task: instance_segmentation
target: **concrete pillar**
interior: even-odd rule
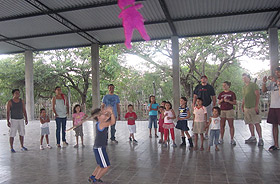
[[[278,29],[276,28],[270,28],[268,29],[269,39],[269,46],[270,62],[271,74],[274,75],[274,72],[275,68],[279,66],[279,52],[278,48],[279,46],[278,33]]]
[[[180,72],[179,55],[179,43],[178,36],[173,36],[171,37],[172,45],[172,63],[173,81],[173,98],[174,104],[173,102],[174,108],[175,109],[177,109],[179,107],[180,103]],[[176,113],[177,116],[177,111],[175,111]]]
[[[25,79],[26,97],[26,108],[28,120],[34,120],[34,89],[33,72],[33,52],[31,51],[25,51]]]
[[[98,108],[100,108],[100,82],[99,65],[99,45],[97,44],[92,44],[91,47],[91,54],[92,72],[92,97],[93,109]]]

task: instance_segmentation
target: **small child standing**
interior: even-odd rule
[[[163,126],[164,122],[164,108],[165,110],[164,106],[160,106],[159,109],[159,114],[160,114],[158,122],[159,126],[159,129],[158,129],[161,135],[161,139],[159,141],[160,144],[163,143],[164,137],[163,138],[164,134],[164,130]]]
[[[110,164],[109,158],[107,154],[106,149],[108,137],[108,127],[114,125],[116,121],[115,115],[114,115],[112,107],[109,106],[103,110],[102,110],[98,108],[94,110],[91,114],[93,118],[97,121],[96,124],[96,133],[94,145],[93,150],[95,155],[96,161],[98,165],[95,169],[92,174],[89,178],[88,181],[92,183],[101,182],[99,183],[103,182],[100,178],[105,175],[108,171]]]
[[[194,149],[197,150],[198,148],[198,143],[197,145],[198,139],[198,134],[200,134],[201,145],[200,150],[203,151],[204,149],[203,145],[203,141],[204,139],[203,134],[205,131],[205,129],[207,121],[207,112],[206,108],[202,105],[203,101],[201,98],[197,98],[196,103],[196,107],[194,107],[193,116],[194,116],[193,119],[194,123],[193,124],[193,132],[195,136],[195,144]]]
[[[125,115],[125,118],[128,122],[128,129],[130,134],[129,139],[130,143],[132,140],[134,143],[138,143],[137,142],[135,138],[134,135],[136,132],[136,128],[135,121],[137,118],[137,116],[135,112],[133,112],[133,105],[129,104],[128,107],[128,111]]]
[[[213,107],[212,112],[213,116],[211,118],[210,116],[210,121],[208,125],[210,130],[210,137],[209,142],[208,151],[210,151],[210,147],[213,146],[213,140],[215,144],[215,150],[218,151],[219,151],[218,145],[219,143],[220,127],[220,122],[221,120],[219,116],[220,116],[221,109],[218,107]]]
[[[187,106],[187,101],[186,97],[181,97],[180,100],[180,105],[179,110],[178,119],[177,123],[176,128],[181,130],[182,142],[183,143],[179,146],[182,147],[186,146],[186,139],[185,134],[188,138],[189,144],[192,149],[193,145],[192,139],[189,133],[188,132],[189,130],[188,123],[187,119],[189,119],[191,115]]]
[[[46,147],[50,149],[52,148],[49,144],[49,140],[48,135],[50,134],[49,129],[49,124],[50,120],[48,116],[46,115],[46,111],[43,107],[41,110],[40,108],[40,115],[41,131],[40,148],[42,150],[44,149],[43,145],[43,141],[44,135],[46,139],[47,145]]]
[[[157,114],[159,106],[160,105],[156,103],[156,100],[154,95],[151,95],[149,98],[149,102],[150,104],[148,105],[149,115],[149,123],[148,127],[150,132],[150,136],[148,137],[152,138],[152,125],[154,125],[155,133],[155,138],[158,138],[157,131]]]
[[[167,147],[167,138],[169,135],[169,130],[170,130],[172,141],[173,139],[173,147],[177,147],[176,143],[175,142],[174,128],[175,126],[173,122],[173,121],[176,117],[174,110],[172,108],[172,104],[170,102],[166,102],[165,107],[164,116],[164,122],[163,126],[164,130],[164,142],[163,146],[166,147]]]
[[[73,116],[72,114],[73,120],[73,126],[75,126],[79,124],[83,119],[87,118],[87,115],[81,111],[81,106],[78,104],[76,104],[73,109]],[[80,125],[78,126],[74,129],[76,138],[76,145],[74,145],[74,148],[78,148],[78,138],[80,135],[81,139],[82,147],[85,147],[83,140],[83,125]]]

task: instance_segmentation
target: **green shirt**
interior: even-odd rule
[[[256,96],[255,91],[260,89],[259,88],[258,85],[255,83],[250,82],[248,85],[244,85],[243,88],[242,92],[244,101],[244,107],[247,108],[254,108],[256,105]]]

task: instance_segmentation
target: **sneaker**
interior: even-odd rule
[[[133,141],[134,143],[138,143],[138,141],[134,139]]]
[[[40,150],[44,150],[44,149],[43,145],[40,145]]]
[[[255,137],[250,137],[249,139],[245,140],[245,143],[256,143],[257,141]]]
[[[111,142],[117,144],[118,142],[118,141],[114,139],[115,140],[111,140]]]
[[[182,143],[181,142],[180,147],[185,147],[186,145],[186,143]]]
[[[167,148],[167,143],[164,143],[161,145],[165,148]]]
[[[224,142],[224,140],[223,139],[219,139],[218,143],[219,141],[219,144],[223,144]]]
[[[78,148],[78,144],[77,144],[73,146],[75,147],[73,148]]]
[[[155,135],[155,138],[158,138],[158,135]]]
[[[264,143],[263,139],[259,139],[258,146],[263,146],[264,144]]]
[[[57,144],[57,148],[61,148],[61,145],[59,144]]]
[[[27,148],[23,146],[21,149],[23,151],[28,151],[28,149]]]
[[[95,183],[96,182],[95,175],[94,177],[93,175],[89,177],[88,180],[90,183]]]
[[[162,139],[160,139],[158,143],[161,144],[163,143]]]
[[[11,152],[12,153],[16,153],[16,152],[12,147]]]
[[[204,139],[204,140],[208,140],[209,138],[207,134],[205,134]]]
[[[51,147],[48,143],[46,147],[49,149],[52,149],[52,145]]]
[[[100,179],[96,179],[96,182],[102,183],[104,182]]]
[[[68,145],[68,144],[65,140],[63,143],[63,147],[69,146]]]
[[[236,142],[233,138],[230,143],[232,145],[236,145]]]
[[[132,138],[130,136],[129,139],[130,143],[132,140]]]
[[[172,147],[176,148],[178,146],[174,143],[173,142]]]

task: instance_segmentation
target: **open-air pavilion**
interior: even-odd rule
[[[25,53],[25,65],[26,103],[29,120],[34,118],[33,69],[33,53],[39,51],[87,46],[91,46],[92,70],[92,87],[93,107],[100,107],[99,78],[99,47],[108,44],[119,44],[125,41],[121,19],[117,18],[121,11],[116,0],[4,0],[0,4],[0,54]],[[245,125],[240,121],[236,121],[236,136],[237,144],[234,148],[229,144],[221,145],[221,151],[217,153],[196,152],[182,149],[161,148],[155,139],[147,139],[147,126],[141,122],[137,122],[137,137],[139,144],[135,146],[126,142],[128,133],[125,124],[120,123],[118,129],[126,129],[122,133],[116,132],[121,145],[108,145],[108,151],[112,164],[111,170],[104,180],[109,183],[236,183],[280,183],[280,176],[277,172],[280,168],[279,152],[270,153],[267,149],[272,143],[271,126],[264,124],[263,129],[265,148],[259,148],[255,145],[245,145],[244,140],[249,134]],[[137,0],[145,6],[139,10],[146,20],[145,25],[151,40],[172,39],[173,67],[173,89],[174,105],[178,107],[180,94],[179,87],[179,38],[256,31],[267,31],[269,38],[270,58],[271,70],[279,66],[278,35],[278,29],[280,25],[280,0]],[[39,133],[38,126],[32,123],[26,127],[29,134],[26,138],[27,145],[31,147],[29,152],[11,155],[8,148],[8,137],[4,132],[8,132],[8,127],[0,126],[1,133],[0,142],[2,148],[0,152],[0,183],[84,183],[91,172],[95,163],[90,146],[93,142],[91,138],[86,139],[86,149],[67,148],[39,151]],[[85,127],[85,134],[90,135],[94,134],[90,124]],[[143,41],[139,33],[134,31],[133,41]],[[72,131],[68,136],[70,144],[74,141],[74,136]],[[54,133],[54,124],[50,128]],[[179,136],[175,139],[179,142]]]
[[[105,44],[114,44],[123,43],[125,39],[121,19],[117,18],[121,10],[117,4],[117,0],[69,0],[65,1],[47,0],[24,0],[20,1],[16,0],[3,0],[0,5],[0,54],[25,53],[26,67],[25,79],[26,85],[26,98],[28,117],[34,119],[33,71],[33,60],[32,53],[38,51],[56,49],[90,46],[92,51],[92,83],[93,107],[97,107],[100,105],[99,82],[99,47]],[[261,0],[234,0],[230,1],[222,0],[146,0],[140,1],[136,1],[143,3],[144,7],[140,11],[145,19],[145,25],[151,40],[168,39],[172,39],[173,63],[173,81],[174,105],[178,107],[180,94],[179,87],[179,46],[178,39],[184,37],[189,37],[220,34],[256,31],[267,31],[269,35],[270,60],[272,69],[279,65],[278,36],[277,30],[280,25],[280,2],[277,0],[271,0],[267,1]],[[136,30],[133,37],[133,41],[142,41],[140,34]]]

